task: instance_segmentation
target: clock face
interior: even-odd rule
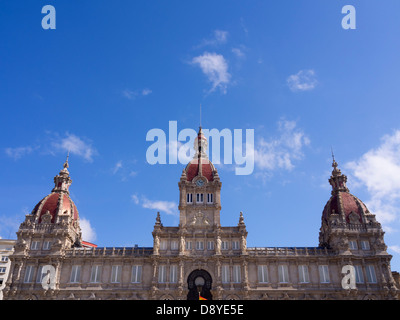
[[[204,181],[202,180],[197,180],[196,183],[196,185],[200,187],[204,185]]]

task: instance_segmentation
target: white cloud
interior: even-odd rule
[[[115,174],[123,167],[122,162],[123,161],[118,161],[114,167],[113,170],[113,174]]]
[[[400,246],[396,245],[391,245],[393,246],[388,246],[388,249],[393,251],[397,253],[398,254],[400,254]]]
[[[135,204],[138,205],[139,203],[139,196],[138,198],[137,194],[133,194],[131,197]]]
[[[163,212],[170,215],[175,215],[175,217],[178,213],[177,209],[178,205],[174,202],[170,201],[150,200],[146,198],[148,197],[142,196],[140,200],[138,194],[132,194],[131,198],[137,206],[138,205],[140,204],[143,208],[157,210]]]
[[[238,58],[244,58],[245,56],[245,54],[242,49],[238,48],[233,48],[232,51]]]
[[[204,39],[199,45],[195,46],[196,49],[201,48],[207,46],[214,46],[224,44],[228,41],[227,40],[229,34],[227,31],[221,30],[214,30],[213,35],[213,36],[207,39]]]
[[[146,96],[152,93],[152,90],[151,90],[147,88],[142,90],[142,95],[145,96]]]
[[[27,147],[6,148],[5,151],[5,152],[7,155],[15,160],[17,160],[28,154],[32,153],[35,148],[34,148],[30,146],[25,146]]]
[[[93,162],[93,156],[97,154],[96,149],[92,146],[90,142],[84,140],[77,136],[73,134],[66,133],[66,137],[60,138],[52,143],[53,147],[59,150],[66,152],[70,152],[72,154],[82,157],[89,162]]]
[[[313,90],[317,84],[318,82],[316,78],[316,75],[314,70],[301,70],[296,74],[290,75],[287,79],[287,83],[291,91],[295,92],[302,91],[306,91]]]
[[[366,187],[370,197],[369,201],[365,201],[367,206],[372,213],[376,214],[377,218],[381,223],[386,225],[386,231],[393,231],[392,226],[388,226],[387,224],[394,222],[400,218],[400,179],[398,178],[400,175],[400,130],[396,130],[392,135],[385,135],[382,139],[382,143],[377,148],[369,150],[357,160],[344,164],[352,178],[351,181],[355,180],[355,187]]]
[[[130,100],[133,100],[140,96],[146,96],[152,93],[152,90],[148,88],[143,88],[145,89],[137,90],[126,89],[122,91],[122,96]]]
[[[79,220],[82,233],[82,239],[85,241],[91,242],[95,241],[97,237],[96,233],[94,229],[91,225],[89,220],[81,217]]]
[[[210,92],[214,91],[218,88],[224,93],[226,93],[227,86],[230,82],[231,76],[228,71],[228,65],[226,61],[222,55],[214,53],[205,52],[204,54],[196,57],[192,59],[192,63],[199,65],[203,73],[207,76],[208,80],[212,83],[212,87]]]
[[[294,167],[293,160],[300,160],[303,156],[303,148],[311,143],[310,141],[302,129],[298,129],[295,121],[282,120],[278,122],[278,131],[279,135],[268,139],[260,138],[254,150],[254,160],[257,167],[262,170],[272,171],[278,169],[292,170]]]

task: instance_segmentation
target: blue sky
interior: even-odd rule
[[[71,196],[77,205],[87,238],[100,246],[153,246],[151,233],[158,210],[165,226],[178,225],[178,183],[184,164],[150,165],[146,160],[146,150],[151,144],[145,137],[150,129],[159,128],[167,132],[169,121],[177,121],[178,131],[187,128],[197,129],[199,124],[199,105],[202,104],[202,124],[205,129],[255,129],[255,168],[252,175],[235,176],[234,165],[217,166],[222,183],[222,201],[221,224],[227,226],[236,225],[242,210],[247,224],[249,246],[317,246],[322,211],[330,196],[331,145],[342,172],[347,175],[350,191],[364,201],[384,227],[386,242],[393,257],[392,268],[400,271],[400,124],[399,120],[400,26],[398,1],[265,1],[207,1],[169,1],[137,1],[1,1],[0,6],[0,237],[15,238],[15,232],[27,213],[53,188],[53,177],[59,172],[70,148]],[[56,30],[44,30],[41,25],[43,5],[52,4],[56,10]],[[352,4],[356,9],[356,30],[342,29],[342,6]]]

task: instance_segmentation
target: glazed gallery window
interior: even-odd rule
[[[196,250],[204,250],[204,242],[202,241],[196,241]]]
[[[214,248],[214,241],[208,241],[207,244],[207,249],[209,250],[213,250]]]
[[[233,282],[236,283],[240,283],[241,281],[241,267],[238,265],[234,265],[233,268]]]
[[[38,250],[39,248],[39,246],[40,242],[38,241],[33,241],[32,240],[30,249],[33,250]]]
[[[358,248],[357,243],[358,242],[354,240],[350,240],[349,243],[349,248],[352,250],[357,250]]]
[[[364,283],[364,279],[362,267],[361,265],[355,265],[354,267],[355,269],[356,283]]]
[[[50,250],[51,244],[51,242],[49,241],[45,241],[43,244],[43,250]]]
[[[132,268],[132,277],[131,282],[134,283],[140,283],[141,281],[142,270],[142,266],[140,265],[133,265]]]
[[[168,280],[172,283],[176,283],[177,281],[177,276],[178,266],[176,265],[171,265],[170,268],[170,280]]]
[[[178,250],[178,241],[174,240],[172,241],[171,242],[171,250]]]
[[[362,250],[370,250],[370,248],[369,241],[361,241],[361,246]]]
[[[160,265],[158,271],[158,282],[161,283],[165,283],[166,281],[166,265]]]
[[[70,283],[78,283],[80,282],[81,270],[81,266],[79,265],[73,265],[71,270]]]
[[[288,267],[287,265],[280,265],[278,266],[278,270],[279,282],[282,283],[287,283],[289,282]]]
[[[91,269],[91,273],[90,282],[93,283],[99,283],[101,278],[101,274],[102,268],[100,265],[93,265]]]
[[[329,265],[319,265],[318,267],[319,271],[320,283],[329,283],[330,281],[328,266]]]
[[[114,265],[113,267],[112,265],[111,282],[112,283],[120,283],[121,281],[121,274],[122,266],[118,265]]]
[[[373,265],[368,265],[366,266],[366,270],[367,282],[370,283],[375,283],[377,282],[376,277],[375,269]]]
[[[24,281],[24,283],[31,283],[33,280],[34,270],[35,270],[34,266],[27,266],[25,270]]]
[[[268,270],[266,265],[259,265],[258,268],[258,279],[259,283],[268,283]]]
[[[222,283],[229,283],[230,281],[230,269],[229,265],[223,265],[221,271],[222,279]]]
[[[299,278],[299,282],[302,283],[309,283],[309,277],[308,266],[306,265],[300,265],[298,266]]]
[[[238,250],[239,248],[239,241],[232,241],[232,249],[234,250]]]

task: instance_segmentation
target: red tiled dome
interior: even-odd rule
[[[35,207],[32,212],[32,214],[38,216],[38,222],[40,223],[44,214],[48,211],[52,217],[51,222],[54,223],[56,218],[58,214],[63,213],[66,211],[70,214],[73,220],[78,220],[79,214],[78,216],[78,211],[74,203],[71,199],[68,194],[56,192],[52,192],[52,193],[48,195],[39,202]]]
[[[186,170],[186,174],[187,178],[188,181],[192,181],[194,177],[198,176],[199,170],[199,166],[198,159],[193,159],[187,166],[185,170]],[[204,176],[209,181],[213,181],[213,172],[215,169],[213,165],[210,160],[201,159],[202,163],[203,161],[206,162],[201,164],[202,170],[202,176]]]

